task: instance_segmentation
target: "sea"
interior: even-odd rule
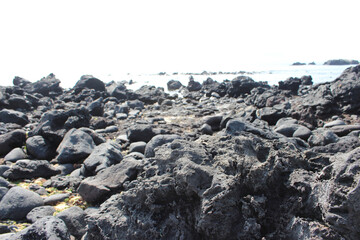
[[[88,70],[82,73],[78,72],[65,71],[53,72],[61,82],[60,86],[66,89],[72,88],[83,74],[90,74],[106,83],[113,81],[125,82],[128,89],[136,90],[145,85],[152,85],[158,87],[163,87],[167,92],[167,82],[171,80],[177,80],[186,86],[191,76],[196,81],[202,82],[208,78],[221,82],[225,80],[231,80],[239,76],[248,76],[256,81],[264,81],[271,85],[277,85],[279,81],[283,81],[291,77],[301,77],[305,75],[311,75],[314,83],[315,84],[327,82],[335,80],[344,70],[353,65],[330,66],[332,65],[302,65],[298,66],[288,65],[280,65],[272,66],[261,65],[257,66],[240,67],[238,70],[224,71],[216,71],[206,70],[185,72],[187,71],[167,71],[148,73],[139,72],[135,73],[120,71],[115,70],[111,72]],[[30,81],[34,82],[46,76],[51,72],[45,74],[37,72],[23,72],[16,75],[24,78]],[[1,76],[0,86],[12,86],[12,79],[16,76]]]

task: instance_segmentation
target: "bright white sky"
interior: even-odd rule
[[[325,60],[337,58],[360,59],[360,35],[358,30],[359,14],[359,0],[304,0],[300,1],[262,0],[222,0],[215,1],[189,0],[104,0],[100,1],[82,0],[63,1],[45,0],[5,0],[0,2],[0,84],[10,81],[17,75],[25,77],[39,76],[34,81],[51,72],[56,74],[65,72],[78,74],[78,78],[83,74],[91,74],[95,72],[146,72],[155,73],[161,71],[192,71],[247,70],[243,66],[275,63],[290,64],[296,61],[307,62],[314,61],[320,63]]]

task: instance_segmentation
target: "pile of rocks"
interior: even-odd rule
[[[187,87],[175,81],[168,82],[169,90],[178,90],[182,97],[168,94],[161,88],[146,86],[132,92],[122,83],[111,82],[107,84],[90,75],[83,76],[71,90],[63,90],[53,74],[34,83],[18,77],[14,78],[14,87],[0,87],[0,239],[282,239],[357,239],[360,234],[360,186],[360,117],[360,65],[349,68],[333,82],[313,86],[311,76],[288,79],[274,86],[242,76],[219,83],[209,78],[201,84],[191,79]],[[24,223],[26,228],[20,231],[14,223]],[[59,203],[66,204],[65,210],[56,208]],[[52,195],[51,190],[62,191]]]

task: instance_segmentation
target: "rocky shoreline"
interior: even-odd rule
[[[256,82],[248,77],[242,76],[219,83],[209,78],[202,83],[190,79],[187,87],[176,81],[169,81],[168,90],[182,93],[170,95],[161,88],[146,85],[136,91],[128,90],[124,84],[112,82],[106,84],[90,75],[83,75],[71,90],[61,89],[59,80],[52,74],[34,83],[19,77],[14,78],[14,87],[0,87],[0,239],[82,239],[86,240],[111,239],[358,239],[360,235],[360,116],[360,65],[346,69],[334,82],[313,85],[311,76],[287,79],[276,86],[270,86],[265,82]]]

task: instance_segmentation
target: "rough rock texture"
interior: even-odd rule
[[[119,192],[123,189],[123,184],[127,181],[131,181],[135,179],[142,168],[142,162],[131,158],[123,159],[119,164],[114,165],[99,172],[96,176],[87,178],[81,182],[80,186],[77,190],[84,200],[91,203],[97,203],[103,201],[114,193]]]
[[[93,89],[97,91],[105,91],[105,84],[100,80],[90,75],[83,75],[80,79],[75,85],[74,88],[77,89],[82,89],[84,88]]]
[[[55,217],[49,216],[50,217],[45,217],[37,221],[29,227],[11,236],[8,240],[30,240],[40,239],[63,240],[70,240],[70,234],[64,222],[60,219]]]
[[[82,239],[81,238],[86,232],[86,224],[85,220],[86,214],[81,208],[75,206],[65,210],[60,213],[56,215],[56,217],[64,221],[71,235],[72,235],[78,239]]]
[[[25,159],[23,160],[19,160],[6,171],[3,174],[3,176],[9,179],[14,180],[39,177],[48,178],[52,176],[56,175],[60,173],[60,171],[55,168],[52,164],[45,160],[29,160]]]
[[[38,220],[44,217],[49,216],[53,216],[53,215],[55,211],[54,207],[50,206],[41,206],[33,209],[27,214],[26,218],[29,222],[34,223]]]
[[[88,110],[82,106],[81,108],[68,110],[64,111],[65,110],[54,110],[46,112],[42,115],[39,123],[29,134],[29,136],[41,135],[42,136],[49,141],[56,147],[60,144],[67,131],[73,128],[89,127],[91,117]]]
[[[0,111],[0,122],[7,123],[13,123],[18,124],[22,126],[24,126],[29,123],[28,117],[23,113],[18,111],[12,110],[4,109]]]
[[[123,158],[121,152],[121,146],[117,144],[114,142],[109,141],[107,142],[99,145],[95,147],[91,154],[85,159],[84,164],[85,170],[86,168],[87,175],[94,175],[100,171],[120,162]]]
[[[88,220],[88,239],[114,239],[118,238],[131,239],[172,239],[176,238],[187,239],[260,239],[264,236],[273,234],[286,227],[284,219],[290,220],[292,215],[290,210],[297,204],[297,200],[289,196],[283,196],[286,180],[290,170],[307,164],[294,145],[277,141],[264,141],[252,135],[232,138],[225,136],[214,139],[204,137],[196,143],[192,143],[182,140],[176,140],[159,148],[154,158],[148,160],[143,172],[137,180],[137,184],[130,185],[129,190],[113,196],[102,205],[97,213],[91,214]],[[267,221],[269,217],[278,221],[271,223]],[[284,212],[280,211],[283,206]]]

